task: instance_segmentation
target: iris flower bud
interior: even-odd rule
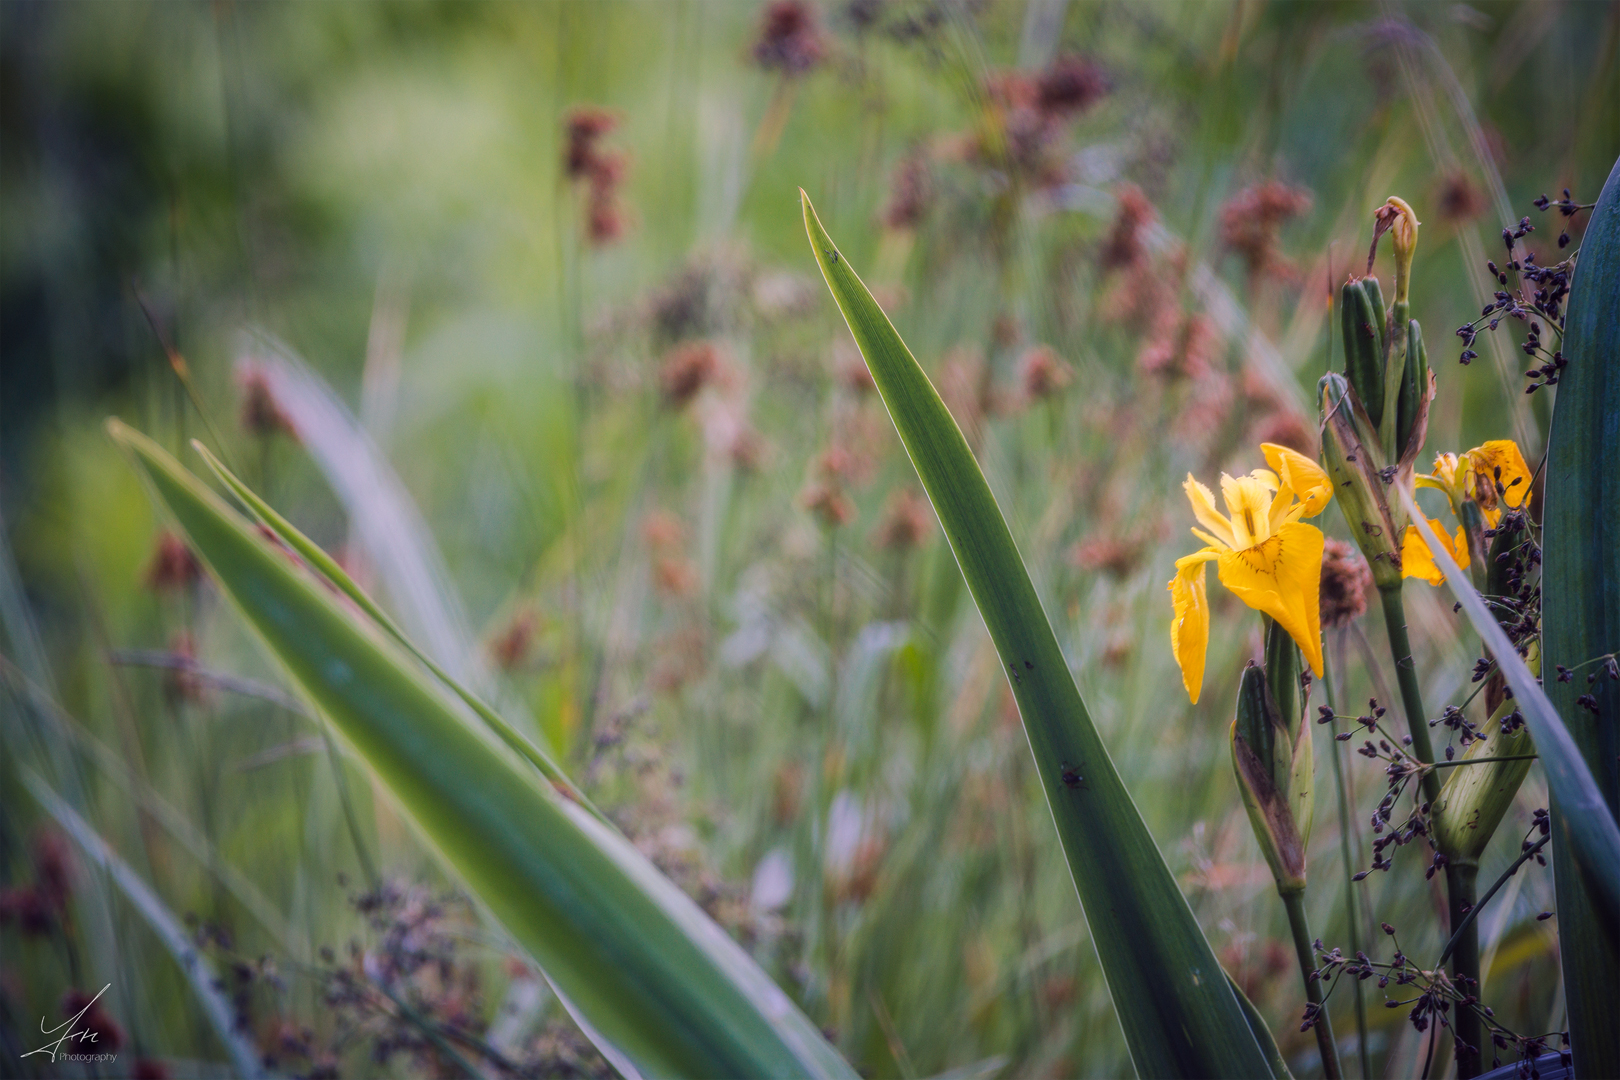
[[[1319,380],[1318,391],[1321,414],[1323,467],[1332,481],[1342,511],[1380,589],[1399,588],[1401,579],[1401,546],[1406,524],[1406,512],[1389,496],[1388,487],[1395,475],[1387,470],[1375,428],[1356,392],[1342,375],[1330,373]]]
[[[1230,739],[1237,782],[1257,839],[1281,894],[1302,892],[1306,884],[1306,853],[1314,812],[1314,765],[1310,725],[1306,720],[1307,690],[1303,681],[1304,665],[1298,649],[1288,634],[1267,618],[1265,669],[1251,662],[1243,673]]]

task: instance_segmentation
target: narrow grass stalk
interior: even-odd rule
[[[1351,809],[1341,756],[1342,752],[1340,742],[1335,738],[1329,742],[1328,752],[1332,761],[1338,805],[1340,850],[1344,883],[1349,945],[1353,952],[1360,952],[1360,916],[1354,881],[1355,863],[1351,849]],[[1363,1080],[1370,1080],[1372,1075],[1367,1036],[1367,1019],[1365,997],[1361,979],[1355,979],[1352,984],[1357,1034],[1358,1059]],[[1328,707],[1338,714],[1336,672],[1329,654],[1331,650],[1324,650],[1324,685]]]
[[[1397,585],[1391,588],[1379,589],[1391,650],[1413,753],[1423,764],[1433,764],[1434,756],[1408,633],[1401,588]],[[1432,804],[1441,792],[1436,772],[1426,771],[1422,779],[1422,789],[1426,801]]]
[[[1477,920],[1467,919],[1476,902],[1478,865],[1475,861],[1458,861],[1447,863],[1446,870],[1450,926],[1453,934],[1452,958],[1454,979],[1471,981],[1461,989],[1477,996],[1480,992],[1480,959]],[[1453,1018],[1454,1053],[1459,1080],[1468,1080],[1480,1073],[1482,1028],[1478,1014],[1472,1008],[1457,1008]]]
[[[1320,979],[1311,978],[1315,969],[1313,939],[1309,931],[1303,900],[1303,890],[1284,892],[1278,890],[1286,910],[1307,999],[1316,1008],[1314,1029],[1327,1080],[1340,1080],[1342,1073],[1328,1011],[1324,1008]]]

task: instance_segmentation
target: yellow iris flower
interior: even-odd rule
[[[1503,513],[1503,507],[1518,508],[1528,499],[1532,475],[1518,446],[1511,440],[1492,440],[1462,454],[1443,453],[1436,456],[1433,474],[1416,476],[1415,485],[1444,491],[1459,522],[1463,520],[1463,504],[1470,501],[1478,506],[1486,528],[1495,528]],[[1408,526],[1402,542],[1402,576],[1422,578],[1437,587],[1445,580],[1415,526]],[[1437,520],[1430,519],[1431,526],[1461,568],[1467,568],[1471,562],[1467,531],[1460,525],[1454,542]]]
[[[1286,447],[1267,443],[1260,446],[1270,467],[1236,478],[1222,474],[1221,487],[1227,514],[1217,511],[1211,490],[1189,475],[1183,487],[1201,527],[1191,531],[1209,546],[1176,562],[1176,575],[1169,584],[1174,610],[1170,643],[1191,701],[1196,704],[1201,691],[1209,633],[1209,612],[1205,584],[1206,563],[1216,562],[1220,581],[1250,607],[1269,615],[1292,636],[1318,677],[1323,671],[1319,610],[1320,575],[1324,548],[1322,531],[1299,520],[1319,514],[1332,497],[1332,483],[1316,462]]]

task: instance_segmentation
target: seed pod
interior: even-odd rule
[[[1476,863],[1511,805],[1532,763],[1529,759],[1490,762],[1454,767],[1434,806],[1433,838],[1437,849],[1454,863]],[[1461,758],[1465,762],[1478,758],[1516,757],[1534,753],[1534,745],[1527,726],[1521,723],[1504,735],[1501,722],[1517,708],[1515,699],[1507,698],[1490,717],[1484,738],[1473,743]],[[1539,649],[1533,645],[1525,660],[1533,673],[1540,673]]]
[[[1401,579],[1400,548],[1406,525],[1406,512],[1388,496],[1384,459],[1374,427],[1356,392],[1343,376],[1331,372],[1318,382],[1322,434],[1322,463],[1332,482],[1342,511],[1380,589],[1399,588]]]
[[[1385,314],[1381,290],[1376,276],[1346,281],[1341,290],[1341,319],[1345,349],[1345,376],[1360,398],[1375,429],[1382,417],[1384,398],[1384,361],[1386,349]]]
[[[1230,735],[1235,774],[1254,832],[1281,894],[1302,891],[1306,883],[1306,850],[1314,813],[1314,769],[1310,725],[1305,719],[1306,694],[1300,678],[1304,667],[1297,648],[1287,633],[1267,618],[1267,657],[1276,661],[1264,669],[1251,662],[1244,671]],[[1298,706],[1290,709],[1292,719],[1281,711],[1270,685],[1275,680]]]

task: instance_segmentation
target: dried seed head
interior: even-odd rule
[[[921,545],[931,532],[934,522],[932,510],[926,498],[911,488],[900,488],[890,496],[882,519],[873,536],[874,542],[878,547],[897,550],[911,549]]]
[[[144,576],[146,587],[154,592],[167,592],[178,591],[191,587],[202,578],[202,566],[183,539],[171,531],[165,530],[159,534]]]
[[[1349,543],[1328,537],[1324,542],[1324,553],[1320,582],[1320,620],[1324,629],[1347,625],[1366,612],[1367,594],[1373,583],[1371,572],[1361,554]]]
[[[767,6],[759,37],[752,48],[754,59],[762,68],[791,76],[801,75],[815,68],[822,60],[825,49],[814,6],[804,0],[777,0]]]
[[[1051,347],[1042,345],[1029,350],[1020,361],[1020,373],[1024,393],[1028,399],[1039,400],[1056,395],[1069,385],[1072,380],[1072,371]]]
[[[705,386],[716,380],[721,371],[722,363],[718,348],[709,341],[694,341],[677,347],[667,354],[660,367],[659,380],[666,404],[674,408],[680,408],[690,403]]]

